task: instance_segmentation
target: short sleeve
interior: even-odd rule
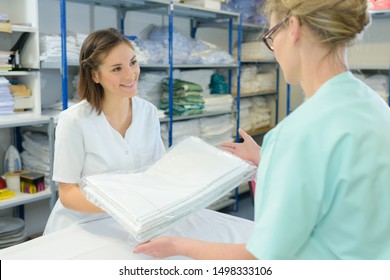
[[[155,117],[154,116],[155,123],[155,127],[154,125],[155,134],[154,132],[155,137],[155,141],[156,145],[155,144],[154,158],[154,162],[158,161],[165,153],[165,147],[162,140],[161,135],[161,130],[160,123],[157,112],[157,108],[156,107],[154,111]]]
[[[58,182],[73,183],[78,183],[81,176],[84,163],[85,154],[85,150],[82,131],[76,119],[66,114],[61,114],[56,128],[54,160],[53,167],[53,180]]]

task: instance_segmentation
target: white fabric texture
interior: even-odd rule
[[[234,140],[232,136],[232,131],[233,125],[230,114],[213,117],[204,118],[200,119],[201,138],[207,142],[215,146],[219,146],[223,142],[233,142]]]
[[[241,59],[244,60],[274,60],[274,54],[260,41],[255,41],[251,42],[243,42],[241,46]],[[233,50],[233,56],[237,58],[237,48],[236,46]]]
[[[173,145],[179,142],[183,139],[189,136],[201,137],[201,133],[199,125],[199,119],[192,119],[190,120],[189,120],[174,122],[173,123],[172,133]],[[168,132],[169,132],[167,123],[166,123],[162,125],[161,126],[161,137],[163,141],[166,148],[168,148],[168,139],[169,135]]]
[[[60,35],[40,35],[40,61],[61,61],[61,51],[62,53],[61,44],[61,39]],[[80,49],[81,45],[77,45],[77,41],[75,36],[68,35],[66,39],[67,43],[67,58],[71,61],[78,61],[79,57]]]
[[[45,163],[49,165],[50,164],[49,151],[49,142],[48,135],[44,133],[39,132],[35,132],[28,131],[24,132],[22,136],[23,136],[22,146],[24,150],[28,151],[31,155],[37,158]]]
[[[209,84],[210,82],[211,77],[215,72],[215,70],[211,69],[197,69],[195,70],[186,70],[180,71],[180,75],[179,79],[192,82],[202,86],[203,90],[203,94],[204,96],[210,94]]]
[[[158,107],[159,106],[162,93],[161,84],[163,78],[166,77],[166,73],[163,71],[153,71],[149,72],[145,72],[140,74],[140,76],[138,84],[138,96],[150,102],[156,106]]]
[[[137,242],[144,242],[171,228],[175,222],[196,210],[207,206],[230,191],[253,175],[256,170],[255,166],[213,146],[196,137],[189,137],[174,146],[158,161],[144,172],[121,174],[103,174],[85,177],[81,184],[83,190],[89,200],[103,209],[121,224]]]
[[[232,107],[234,99],[230,94],[211,94],[209,95],[204,95],[205,107],[204,111],[207,112],[224,111],[228,111],[232,110]]]
[[[271,110],[268,105],[266,97],[260,96],[254,96],[256,97],[251,97],[241,100],[240,109],[241,107],[240,114],[240,127],[246,131],[251,130],[255,130],[264,127],[271,126]],[[236,131],[235,127],[236,123],[234,123],[234,128],[233,133]],[[232,118],[235,119],[235,116]]]
[[[256,94],[262,92],[276,91],[276,73],[275,69],[269,70],[271,69],[262,69],[257,66],[243,66],[241,70],[240,89],[240,94],[245,95]],[[232,87],[232,91],[233,95],[237,95],[237,73],[234,73],[234,75]]]

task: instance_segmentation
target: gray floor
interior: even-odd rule
[[[234,211],[234,207],[230,207],[223,209],[219,211],[225,213],[235,216],[243,218],[254,221],[254,207],[251,196],[250,196],[249,192],[247,193],[242,194],[239,196],[238,205],[238,209]]]

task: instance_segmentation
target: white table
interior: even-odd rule
[[[19,259],[28,260],[32,259],[41,260],[92,259],[118,260],[131,259],[151,259],[150,257],[138,254],[133,254],[132,251],[135,245],[127,232],[112,218],[106,218],[76,225],[60,231],[50,234],[7,248],[0,250],[0,260],[14,260]],[[214,242],[239,243],[246,243],[253,229],[253,222],[248,220],[210,210],[203,209],[182,220],[175,225],[175,227],[164,235],[182,236]]]

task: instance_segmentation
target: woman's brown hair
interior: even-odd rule
[[[80,97],[80,100],[86,100],[91,105],[92,109],[96,110],[99,115],[102,111],[102,108],[104,96],[104,90],[100,83],[95,83],[93,79],[93,71],[97,71],[102,62],[112,49],[118,45],[124,43],[134,50],[134,49],[129,40],[117,30],[113,28],[107,28],[109,29],[99,30],[89,34],[83,43],[80,52],[79,65],[79,73],[80,77],[78,85],[78,93]]]

